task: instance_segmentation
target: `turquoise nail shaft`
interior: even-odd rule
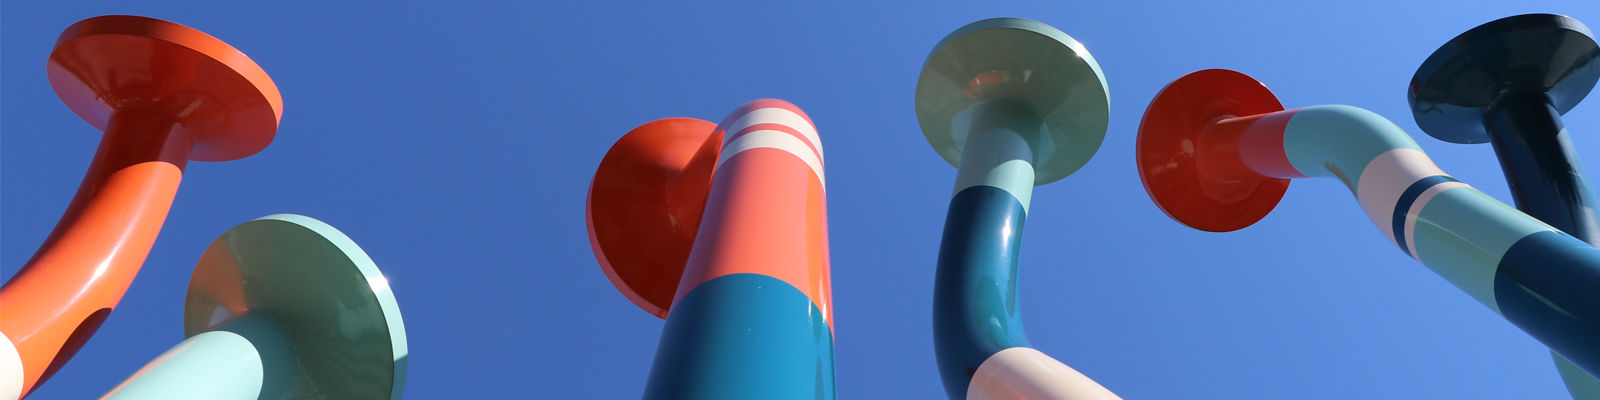
[[[282,326],[269,315],[246,312],[231,319],[212,330],[188,338],[150,362],[101,398],[111,400],[159,399],[166,400],[190,399],[205,400],[279,398],[296,384],[293,350]]]

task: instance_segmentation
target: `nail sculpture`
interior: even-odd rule
[[[801,399],[834,398],[833,340],[823,152],[814,124],[802,110],[782,100],[765,99],[744,104],[719,124],[684,118],[658,120],[636,128],[617,142],[602,160],[589,191],[586,214],[592,248],[607,277],[631,302],[666,321],[644,398],[751,399]]]
[[[1030,20],[1001,18],[978,21],[958,29],[942,40],[928,57],[917,84],[916,108],[919,124],[932,147],[958,170],[938,258],[934,304],[934,336],[939,369],[949,398],[988,399],[1059,398],[1112,399],[1119,397],[1084,375],[1028,345],[1016,298],[1018,253],[1033,186],[1053,182],[1074,173],[1092,157],[1102,141],[1108,125],[1109,100],[1104,77],[1094,59],[1079,42],[1051,26]]]
[[[0,399],[25,396],[65,364],[98,328],[127,290],[151,248],[173,200],[187,160],[224,161],[247,157],[265,148],[274,137],[283,109],[278,90],[263,70],[242,53],[216,38],[175,23],[134,16],[102,16],[81,21],[64,30],[47,64],[48,78],[56,93],[79,117],[105,132],[86,177],[52,233],[27,264],[0,291],[0,371]]]
[[[1441,171],[1400,128],[1377,114],[1351,106],[1327,105],[1285,110],[1272,93],[1256,80],[1235,71],[1213,69],[1191,73],[1169,84],[1152,101],[1141,122],[1137,144],[1139,172],[1147,193],[1166,214],[1189,227],[1218,232],[1240,229],[1262,219],[1280,200],[1291,178],[1332,177],[1345,183],[1378,230],[1401,250],[1587,372],[1600,371],[1600,300],[1592,289],[1600,286],[1600,251],[1453,178]]]
[[[1595,216],[1600,209],[1588,185],[1561,118],[1591,91],[1600,75],[1600,49],[1586,25],[1565,15],[1529,14],[1500,19],[1477,27],[1455,37],[1427,58],[1412,79],[1407,96],[1418,126],[1432,137],[1452,143],[1493,143],[1518,209],[1591,245],[1600,244],[1600,225]],[[1552,353],[1558,370],[1574,398],[1600,398],[1600,380],[1585,373],[1558,354]]]
[[[234,227],[215,240],[202,255],[191,278],[184,311],[184,330],[186,338],[109,391],[102,399],[272,399],[303,398],[352,399],[400,399],[403,391],[408,353],[403,320],[388,282],[368,255],[340,231],[320,221],[300,215],[270,215]]]

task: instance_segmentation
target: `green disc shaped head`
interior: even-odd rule
[[[1103,140],[1108,124],[1109,100],[1106,82],[1099,66],[1082,44],[1061,31],[1040,22],[1011,18],[996,18],[976,22],[960,28],[943,39],[928,57],[917,83],[916,111],[919,123],[928,141],[947,162],[958,166],[971,126],[955,122],[974,105],[1003,102],[1029,111],[1012,115],[1033,120],[1013,122],[1009,125],[1038,124],[1037,135],[1024,135],[1034,152],[1035,184],[1040,185],[1064,178],[1082,167],[1094,154]]]
[[[276,320],[284,329],[293,348],[298,378],[293,384],[290,398],[327,398],[398,399],[402,393],[408,353],[404,325],[388,282],[373,262],[348,236],[320,221],[299,215],[279,214],[257,219],[234,227],[215,240],[202,255],[191,280],[185,307],[185,336],[192,336],[208,331],[236,315],[264,313]]]

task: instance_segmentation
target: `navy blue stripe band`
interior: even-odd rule
[[[1405,190],[1398,200],[1392,214],[1392,232],[1396,243],[1403,253],[1410,254],[1408,243],[1406,242],[1404,229],[1406,218],[1413,204],[1423,192],[1436,185],[1446,182],[1458,182],[1458,180],[1446,175],[1434,175],[1416,181]]]

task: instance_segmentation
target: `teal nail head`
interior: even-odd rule
[[[1108,126],[1109,100],[1106,82],[1100,67],[1082,44],[1061,31],[1040,22],[1013,18],[994,18],[968,24],[945,37],[927,58],[917,84],[915,104],[918,121],[929,143],[951,165],[958,166],[965,146],[968,127],[954,123],[958,116],[976,104],[998,101],[1025,106],[1038,121],[1040,135],[1025,138],[1035,152],[1035,186],[1067,177],[1088,162],[1102,142]]]
[[[276,214],[235,226],[213,242],[204,252],[191,279],[185,307],[184,326],[186,338],[211,330],[232,316],[247,312],[269,314],[285,328],[291,344],[300,368],[291,398],[400,398],[403,390],[408,351],[403,322],[388,282],[368,256],[347,236],[321,221],[299,215]]]

